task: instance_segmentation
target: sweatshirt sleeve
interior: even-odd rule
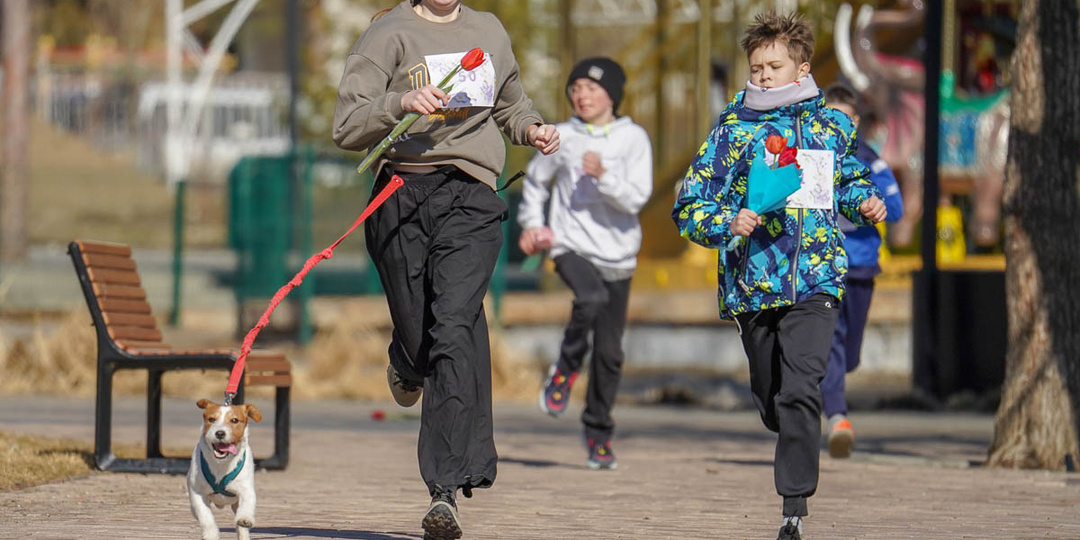
[[[332,138],[339,148],[350,150],[365,150],[390,133],[393,128],[406,114],[401,105],[402,92],[389,92],[390,73],[366,55],[356,50],[363,46],[363,37],[347,58],[343,75],[339,87],[334,117]]]
[[[856,157],[856,134],[853,126],[845,130],[847,134],[845,147],[839,150],[842,154],[839,181],[836,186],[837,200],[839,211],[854,224],[861,226],[874,224],[863,216],[859,209],[861,204],[873,196],[883,199],[881,192],[870,180],[869,171]]]
[[[746,193],[736,193],[734,187],[738,165],[738,156],[733,156],[725,127],[721,124],[715,128],[696,155],[683,180],[672,215],[680,235],[702,246],[713,248],[721,248],[727,245],[733,237],[729,226],[741,207]]]
[[[871,178],[873,182],[883,194],[887,212],[886,221],[891,223],[899,221],[903,216],[903,206],[902,195],[900,189],[893,173],[883,159],[878,158],[869,165]]]
[[[532,101],[525,93],[521,83],[519,66],[514,57],[509,37],[499,22],[493,19],[504,36],[503,54],[508,55],[510,66],[505,81],[501,86],[492,111],[492,115],[497,124],[513,145],[528,145],[527,132],[529,126],[545,122],[539,113],[534,110]]]
[[[519,204],[517,220],[521,227],[526,230],[535,227],[539,227],[545,225],[544,207],[550,196],[550,184],[557,174],[558,170],[558,154],[546,155],[537,152],[527,165],[525,182],[522,189],[522,198]]]
[[[627,142],[626,154],[627,158],[620,163],[618,167],[607,170],[597,181],[596,187],[607,203],[622,212],[636,215],[648,201],[651,195],[653,185],[651,144],[646,131],[634,125],[634,130]]]

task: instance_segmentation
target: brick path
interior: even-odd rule
[[[554,421],[524,405],[499,405],[496,410],[497,442],[502,459],[496,486],[460,503],[466,539],[647,539],[670,538],[775,539],[780,503],[772,484],[771,458],[774,440],[752,412],[724,413],[696,410],[620,407],[616,412],[620,435],[614,446],[621,467],[612,473],[585,470],[575,410],[570,417]],[[1080,476],[1075,474],[990,470],[968,464],[983,459],[993,426],[990,416],[866,413],[852,417],[860,436],[854,458],[840,462],[823,454],[821,485],[811,504],[806,539],[1080,538]],[[428,503],[415,460],[416,419],[411,410],[376,404],[295,402],[291,463],[287,471],[257,474],[259,500],[253,539],[421,539],[419,520]],[[0,539],[198,538],[199,531],[189,510],[181,476],[98,474],[65,482],[0,494]],[[92,437],[92,401],[0,397],[0,431]],[[166,403],[166,446],[189,447],[195,440],[199,417],[185,400]],[[142,428],[140,400],[121,400],[114,437],[138,442]],[[254,436],[257,453],[266,448],[271,430],[260,426]],[[226,539],[235,538],[225,510],[217,514]],[[372,409],[384,407],[390,418],[380,423],[369,419]]]

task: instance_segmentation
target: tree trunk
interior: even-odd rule
[[[1005,380],[1001,404],[995,419],[995,433],[988,460],[988,466],[1032,468],[1055,470],[1074,469],[1077,458],[1080,411],[1080,267],[1075,248],[1080,236],[1080,91],[1080,11],[1077,0],[1028,0],[1022,3],[1017,47],[1012,60],[1011,127],[1004,199],[1008,343]]]
[[[4,69],[3,90],[3,166],[0,181],[0,261],[21,261],[25,258],[27,240],[26,223],[29,202],[28,177],[28,88],[30,33],[30,17],[28,0],[3,0],[3,65]]]

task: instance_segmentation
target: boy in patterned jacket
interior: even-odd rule
[[[749,363],[753,399],[767,428],[779,434],[773,463],[777,493],[783,497],[783,517],[778,540],[801,540],[808,499],[817,488],[822,398],[819,390],[844,288],[847,260],[837,222],[838,212],[860,226],[884,220],[887,212],[877,189],[868,179],[868,170],[855,158],[855,129],[847,115],[825,106],[823,96],[809,73],[814,41],[810,26],[797,14],[782,16],[771,13],[757,16],[740,43],[749,58],[750,77],[745,90],[736,95],[690,165],[672,213],[681,235],[703,246],[722,250],[718,263],[720,316],[736,321]],[[773,183],[769,169],[781,164],[788,153],[796,154],[803,188],[790,196],[781,208],[759,214],[748,208],[748,184]]]

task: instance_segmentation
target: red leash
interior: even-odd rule
[[[359,217],[353,224],[340,238],[327,248],[309,258],[305,263],[302,269],[285,285],[278,290],[257,323],[247,334],[242,343],[240,354],[233,367],[225,393],[225,404],[229,406],[236,394],[244,369],[245,361],[251,350],[254,341],[261,330],[269,323],[269,319],[273,311],[292,289],[300,285],[309,271],[322,260],[331,258],[336,247],[364,221],[399,188],[405,183],[398,175],[393,175],[389,182],[372,202],[367,206]]]

